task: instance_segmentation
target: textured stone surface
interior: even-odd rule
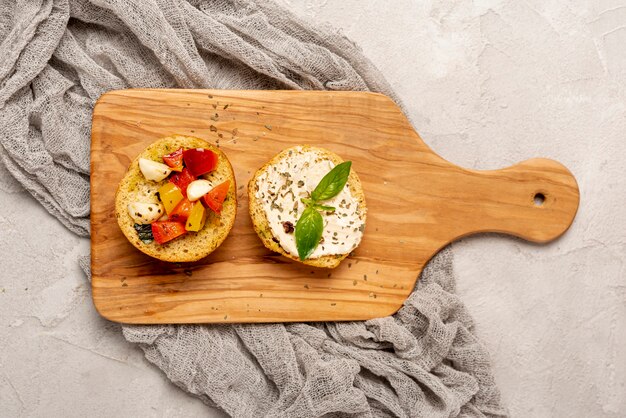
[[[491,235],[469,238],[454,244],[459,292],[475,316],[479,333],[492,355],[497,380],[513,416],[622,416],[626,408],[626,358],[622,353],[626,342],[626,220],[623,215],[626,204],[626,104],[626,1],[571,2],[547,0],[393,2],[352,0],[339,2],[296,0],[285,3],[312,22],[329,21],[360,45],[399,92],[415,125],[426,142],[447,159],[464,166],[483,169],[500,167],[534,156],[552,157],[566,164],[578,178],[582,194],[579,214],[569,233],[556,242],[540,247],[511,238]],[[3,416],[187,416],[207,414],[207,407],[180,391],[144,360],[141,351],[122,340],[118,327],[99,318],[90,301],[88,285],[75,260],[89,251],[88,241],[74,237],[0,172],[0,329],[0,403]]]

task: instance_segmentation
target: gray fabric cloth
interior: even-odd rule
[[[355,45],[329,27],[312,27],[269,1],[61,0],[0,0],[0,156],[2,176],[11,176],[72,231],[83,236],[89,235],[89,141],[91,112],[96,99],[107,90],[134,87],[166,87],[244,89],[322,89],[379,91],[394,97],[389,85]],[[402,417],[505,416],[486,351],[476,338],[471,317],[455,293],[450,251],[445,249],[428,265],[417,288],[396,315],[363,322],[340,323],[201,326],[123,326],[124,337],[142,347],[147,357],[181,388],[236,417],[397,416]],[[88,259],[81,262],[89,275]]]

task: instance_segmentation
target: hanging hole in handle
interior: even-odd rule
[[[535,194],[533,199],[534,203],[535,206],[540,207],[545,203],[546,198],[544,194],[540,192],[539,192]]]

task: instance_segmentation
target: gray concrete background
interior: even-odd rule
[[[312,22],[329,21],[361,46],[397,90],[423,140],[444,157],[457,164],[478,169],[498,168],[535,156],[553,157],[568,166],[578,179],[582,194],[580,211],[570,231],[556,242],[541,246],[506,237],[490,235],[469,238],[454,244],[458,291],[476,318],[477,330],[491,354],[497,381],[512,416],[547,416],[616,417],[626,414],[626,277],[624,263],[626,228],[626,105],[626,1],[466,0],[442,1],[356,1],[295,0],[282,2]],[[70,234],[26,193],[20,191],[0,172],[0,350],[0,416],[158,416],[177,417],[209,414],[207,406],[180,391],[144,360],[140,350],[124,341],[117,326],[99,318],[91,303],[88,285],[75,260],[89,251],[89,243]]]

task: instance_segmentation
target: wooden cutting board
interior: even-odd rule
[[[93,300],[101,315],[113,321],[129,323],[208,323],[363,320],[392,314],[399,309],[412,290],[424,265],[436,252],[454,239],[478,232],[501,232],[536,242],[552,241],[568,229],[577,211],[579,196],[576,180],[564,166],[550,159],[535,158],[501,170],[481,171],[460,168],[442,159],[427,147],[392,100],[383,95],[361,92],[175,90],[137,90],[109,91],[98,100],[93,113],[91,156],[91,256]],[[185,266],[157,261],[136,250],[121,233],[114,216],[114,194],[132,159],[154,140],[172,134],[193,135],[220,145],[234,166],[238,188],[238,211],[235,226],[222,246],[207,258]],[[326,147],[352,163],[363,184],[368,208],[367,223],[363,241],[356,251],[335,270],[318,269],[298,264],[265,249],[251,226],[245,186],[255,171],[280,150],[300,143]]]

